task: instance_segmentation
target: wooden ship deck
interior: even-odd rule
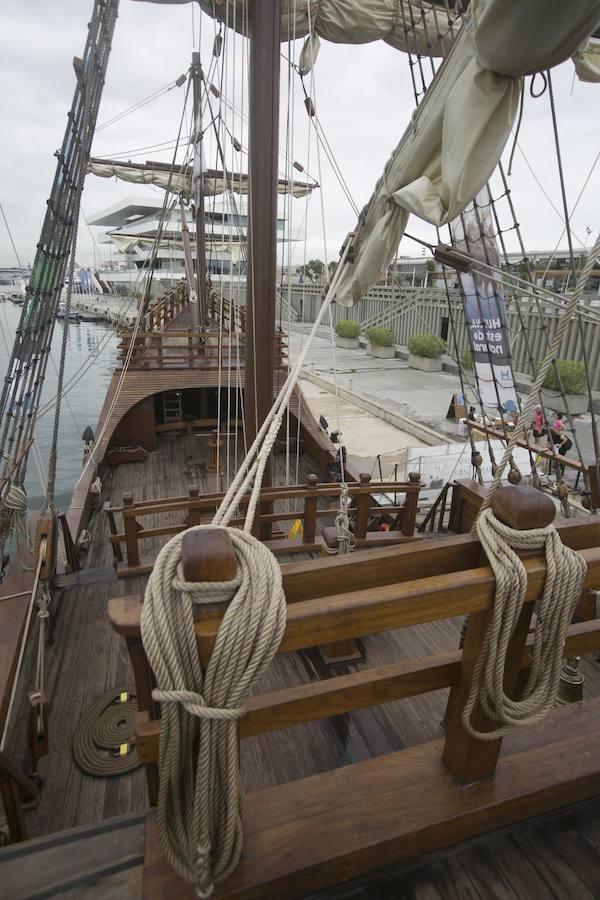
[[[262,488],[251,534],[268,544],[281,568],[286,624],[272,662],[243,705],[212,726],[241,757],[243,854],[214,893],[215,899],[299,898],[576,897],[598,897],[600,862],[598,741],[600,733],[600,515],[556,522],[561,541],[585,560],[574,613],[553,661],[579,657],[585,702],[574,702],[578,681],[560,678],[563,690],[542,722],[497,733],[500,722],[478,695],[469,718],[467,702],[495,609],[497,582],[472,526],[483,501],[483,488],[471,481],[455,481],[441,494],[437,534],[418,529],[419,477],[401,483],[371,482],[369,475],[345,471],[355,552],[341,554],[334,519],[342,501],[337,450],[312,416],[297,387],[289,403],[290,421],[274,445],[269,483]],[[38,516],[38,576],[52,589],[42,688],[30,691],[39,661],[35,619],[28,635],[27,598],[36,596],[37,576],[14,563],[0,595],[0,725],[7,719],[22,639],[28,638],[6,745],[0,751],[0,790],[12,845],[0,850],[0,884],[10,898],[62,897],[191,900],[197,890],[169,866],[159,839],[156,811],[160,773],[161,705],[153,695],[155,680],[141,637],[142,597],[155,557],[170,536],[209,522],[244,454],[243,432],[251,444],[288,374],[284,333],[275,327],[277,141],[263,138],[277,133],[280,51],[276,3],[250,5],[250,233],[247,281],[248,313],[208,291],[203,233],[197,233],[197,272],[189,260],[189,287],[172,291],[123,336],[120,358],[106,397],[93,450],[74,491],[70,509],[60,519],[63,557],[55,553],[55,516]],[[142,764],[128,774],[99,777],[83,773],[72,755],[75,732],[83,714],[105,691],[136,691],[134,735],[106,751]],[[550,570],[544,551],[522,553],[525,592],[503,656],[502,692],[513,701],[521,698],[534,665],[539,605]],[[531,486],[504,487],[504,522],[514,530],[538,529],[552,520],[555,504]],[[228,534],[218,532],[230,573],[208,578],[203,564],[224,561],[213,551],[215,532],[187,532],[195,551],[181,547],[182,565],[187,582],[229,581],[236,561]],[[191,624],[201,669],[207,668],[227,606],[195,604]],[[196,53],[190,71],[198,115],[202,75]],[[117,3],[103,0],[95,12],[113,28]],[[354,233],[346,243],[337,272],[360,250]],[[289,438],[298,449],[297,484],[290,483]],[[249,499],[241,497],[229,526],[242,526]],[[218,705],[203,689],[196,706]],[[203,188],[199,183],[196,211],[202,224]],[[43,693],[49,698],[49,722],[44,721]],[[79,78],[73,107],[79,104],[83,78]]]

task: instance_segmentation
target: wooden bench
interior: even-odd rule
[[[477,834],[594,795],[600,788],[600,768],[595,751],[600,733],[600,704],[598,700],[552,714],[542,726],[515,734],[503,741],[479,741],[463,729],[462,712],[494,599],[495,581],[490,567],[478,565],[482,547],[470,534],[414,546],[409,545],[286,567],[281,571],[288,605],[286,631],[278,651],[282,653],[461,615],[470,614],[464,649],[352,673],[249,698],[246,713],[239,722],[240,739],[448,687],[447,738],[250,795],[246,802],[244,857],[237,871],[218,889],[217,896],[243,898],[297,896],[451,844]],[[128,644],[140,706],[136,732],[138,754],[147,767],[150,801],[157,800],[160,719],[151,695],[153,680],[140,639],[141,597],[119,597],[109,601],[110,620]],[[510,643],[505,674],[506,689],[516,696],[530,663],[530,618],[545,581],[546,565],[540,554],[524,559],[528,582],[525,606]],[[160,852],[153,818],[148,819],[144,897],[193,897],[193,888],[172,874]],[[585,590],[600,585],[600,520],[595,517],[560,528],[563,540],[581,551],[587,563]],[[202,667],[207,667],[223,612],[200,609],[195,614],[195,630]],[[564,653],[569,655],[587,654],[600,647],[600,619],[570,626]],[[474,715],[479,730],[493,727],[479,708]]]

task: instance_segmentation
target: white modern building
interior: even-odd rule
[[[128,264],[125,268],[115,267],[112,254],[112,265],[103,269],[102,276],[106,281],[127,283],[131,276],[131,270],[151,268],[155,278],[165,283],[182,279],[185,275],[181,212],[179,206],[173,207],[163,221],[164,197],[129,197],[110,207],[93,214],[89,220],[89,225],[104,230],[99,239],[100,243],[112,245],[115,257],[118,253]],[[206,271],[213,276],[244,276],[246,272],[246,250],[248,215],[246,198],[236,198],[235,207],[222,195],[218,197],[207,197],[205,209]],[[192,252],[195,261],[195,223],[192,213],[186,212],[186,223],[189,230]],[[277,220],[277,234],[280,241],[284,240],[284,218]]]

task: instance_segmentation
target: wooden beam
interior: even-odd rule
[[[400,583],[429,575],[449,573],[472,569],[480,565],[481,547],[476,535],[460,534],[426,541],[417,546],[413,544],[373,550],[343,557],[336,557],[282,565],[283,584],[288,603],[327,595],[353,589],[359,590],[389,584]],[[559,521],[557,527],[561,540],[572,549],[580,550],[589,547],[600,546],[600,515],[591,517]]]
[[[280,652],[312,646],[352,637],[357,637],[443,618],[447,618],[488,609],[493,600],[496,582],[489,566],[474,569],[328,596],[288,604],[288,621]],[[141,597],[116,597],[109,600],[108,613],[114,628],[125,637],[138,635],[141,609]],[[541,556],[523,560],[528,576],[527,600],[536,599],[543,587],[546,568]],[[209,655],[221,618],[218,614],[197,622],[195,627],[202,653]],[[600,584],[600,547],[580,550],[588,566],[584,588],[592,588]],[[391,551],[373,551],[377,554]],[[402,549],[411,549],[411,544]]]
[[[284,652],[366,635],[426,622],[490,609],[495,593],[495,580],[491,569],[485,567],[360,591],[356,591],[289,604],[286,630],[278,652]],[[534,600],[541,594],[547,566],[541,557],[523,560],[528,577],[527,600]],[[220,615],[195,623],[201,658],[209,658],[220,621]],[[588,566],[584,587],[588,588],[600,583],[600,547],[580,551]]]
[[[458,683],[462,655],[460,649],[428,657],[393,664],[251,697],[248,702],[246,712],[240,721],[240,737],[245,738],[322,719],[448,687]],[[136,719],[136,739],[139,759],[146,765],[158,762],[161,719],[150,719],[148,713],[142,711]],[[590,653],[600,649],[600,619],[570,626],[564,650],[565,657]],[[526,673],[530,666],[530,649],[533,645],[533,635],[529,635],[520,665],[521,672]]]

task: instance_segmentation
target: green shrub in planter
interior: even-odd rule
[[[585,366],[584,362],[557,359],[556,363],[556,367],[562,381],[562,388],[567,395],[582,395],[586,393],[587,389],[587,384]],[[551,366],[545,378],[543,387],[549,390],[561,391],[561,385],[554,366]]]
[[[461,353],[460,361],[462,369],[473,370],[474,366],[472,353],[470,349],[466,349]]]
[[[386,347],[390,347],[394,345],[394,332],[390,329],[378,326],[373,326],[367,329],[366,334],[368,340],[373,346]]]
[[[446,343],[440,338],[432,334],[415,334],[408,338],[408,349],[410,354],[420,357],[433,359],[437,359],[442,356],[446,349]]]
[[[359,337],[361,329],[360,325],[358,322],[351,320],[339,320],[335,325],[335,331],[338,336],[342,338],[355,339]]]

